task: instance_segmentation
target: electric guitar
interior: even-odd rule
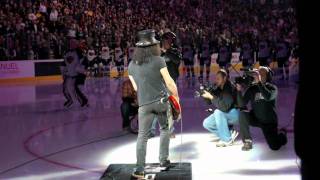
[[[167,92],[163,91],[162,90],[161,95],[162,97],[160,101],[162,102],[160,103],[169,102],[171,109],[172,119],[175,120],[179,120],[180,118],[181,111],[181,107],[179,102],[173,95],[169,95]]]
[[[168,96],[168,100],[170,104],[172,112],[173,120],[178,120],[180,116],[181,112],[181,107],[179,102],[173,95],[169,95],[171,96]]]

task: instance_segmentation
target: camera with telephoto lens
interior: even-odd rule
[[[239,70],[243,71],[243,75],[241,76],[235,77],[235,84],[238,84],[248,86],[252,85],[254,81],[254,76],[253,76],[256,72],[251,68],[242,68]]]

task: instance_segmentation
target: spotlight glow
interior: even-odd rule
[[[287,179],[296,180],[300,179],[299,171],[296,164],[296,160],[289,156],[286,151],[273,152],[267,147],[265,143],[258,143],[254,145],[254,149],[248,152],[241,151],[241,142],[236,142],[235,145],[229,147],[217,148],[215,143],[211,141],[210,135],[206,133],[197,134],[183,134],[183,143],[180,145],[180,134],[175,139],[171,139],[170,148],[170,160],[178,163],[181,155],[183,162],[192,162],[193,179],[199,180],[219,178],[229,179],[238,178],[238,180],[245,179],[258,179],[264,178],[270,180],[270,176],[274,180]],[[117,147],[110,151],[108,153],[102,161],[103,164],[126,163],[136,163],[136,141],[131,141],[130,143]],[[159,146],[159,136],[148,140],[146,163],[154,163],[158,162]]]

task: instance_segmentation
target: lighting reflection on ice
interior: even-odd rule
[[[170,160],[173,162],[179,162],[180,156],[183,162],[192,162],[193,178],[196,179],[210,179],[219,177],[224,178],[241,178],[239,180],[243,177],[247,180],[249,178],[256,179],[259,175],[259,179],[264,178],[270,180],[270,176],[272,176],[273,180],[288,178],[292,180],[296,180],[300,179],[299,171],[297,166],[295,157],[287,154],[286,150],[275,152],[270,150],[264,142],[254,144],[254,150],[247,152],[241,151],[242,142],[238,141],[232,146],[221,148],[217,148],[214,142],[210,141],[214,138],[206,133],[200,133],[196,134],[183,134],[183,141],[181,145],[180,135],[177,135],[175,139],[171,139],[170,148]],[[119,146],[109,151],[103,159],[101,163],[105,165],[116,163],[135,163],[136,159],[136,141],[132,141],[132,142]],[[148,140],[146,163],[154,163],[158,162],[159,146],[159,137],[156,137]]]

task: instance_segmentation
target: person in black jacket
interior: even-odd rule
[[[182,59],[182,54],[177,45],[176,44],[176,35],[172,32],[167,32],[162,35],[162,45],[163,51],[161,55],[165,59],[168,70],[170,75],[175,82],[176,82],[178,77],[179,77],[179,69],[180,63]]]
[[[239,112],[236,108],[235,99],[236,94],[235,89],[231,82],[229,81],[229,77],[227,71],[222,69],[217,72],[215,81],[217,89],[214,94],[210,94],[209,92],[205,91],[202,95],[205,99],[209,99],[213,103],[216,108],[212,114],[203,121],[204,128],[218,136],[220,140],[217,145],[217,147],[223,147],[232,145],[234,141],[238,135],[238,132],[234,131],[230,131],[228,125],[233,125],[237,123],[239,119]]]
[[[248,102],[251,101],[251,111],[241,111],[239,119],[240,127],[240,132],[244,144],[242,148],[243,152],[252,149],[252,138],[249,130],[249,126],[261,127],[266,140],[271,150],[279,150],[281,146],[285,145],[287,143],[287,139],[285,130],[278,131],[278,119],[276,111],[276,99],[278,94],[278,90],[276,86],[270,83],[272,76],[271,71],[268,67],[261,66],[259,70],[255,71],[254,78],[254,84],[248,87],[248,89],[243,93],[243,89],[240,84],[236,84],[237,90],[237,99],[239,107],[245,107]]]

